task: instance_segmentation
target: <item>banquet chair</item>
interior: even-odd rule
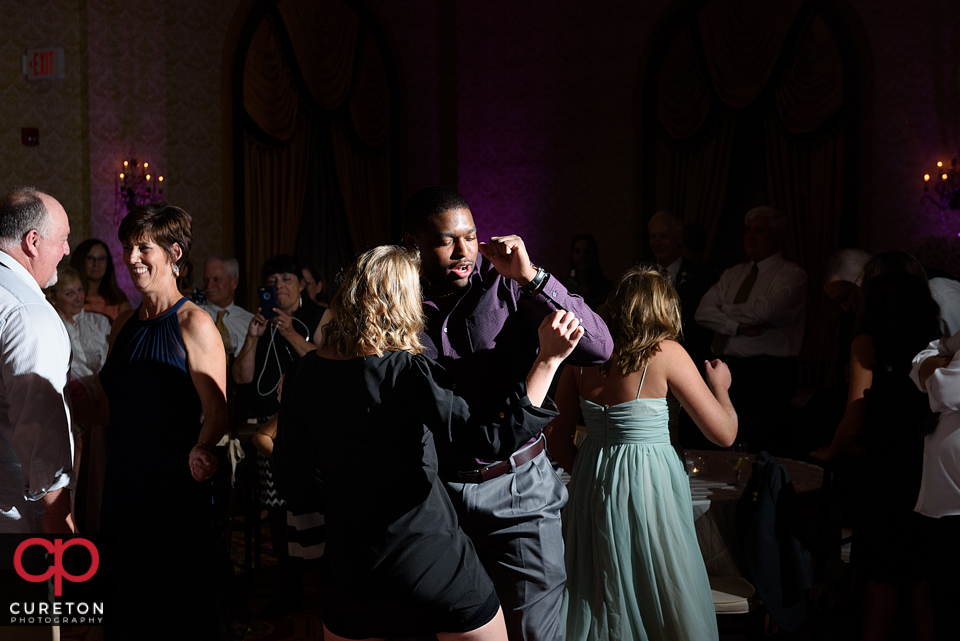
[[[823,462],[823,477],[818,515],[817,540],[814,552],[814,580],[818,582],[824,579],[827,560],[831,558],[839,559],[842,546],[850,541],[852,536],[844,538],[841,527],[841,513],[837,477],[838,465],[831,462]]]
[[[718,630],[724,639],[736,638],[759,639],[771,636],[778,631],[776,624],[771,618],[751,583],[742,577],[714,577],[709,577],[717,621]]]
[[[230,497],[228,511],[229,516],[226,531],[226,539],[229,550],[233,548],[233,529],[238,517],[242,517],[244,536],[244,570],[248,573],[261,567],[261,530],[259,480],[256,450],[252,443],[252,438],[257,429],[256,420],[252,422],[246,418],[249,414],[249,386],[234,384],[232,380],[228,380],[228,393],[229,431],[232,438],[238,439],[243,448],[244,456],[237,465],[234,485]]]
[[[757,592],[770,616],[772,624],[791,632],[798,630],[807,619],[808,613],[807,593],[813,582],[813,571],[810,551],[807,545],[796,492],[786,468],[774,457],[767,452],[760,452],[756,458],[751,476],[737,505],[737,529],[744,555],[744,568],[747,578],[756,586]]]
[[[715,611],[718,615],[725,614],[747,614],[757,606],[754,597],[756,591],[753,585],[741,577],[709,577]]]

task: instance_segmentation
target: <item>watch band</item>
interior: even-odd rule
[[[537,293],[541,289],[545,282],[548,275],[548,272],[542,267],[530,265],[537,268],[537,272],[531,281],[519,288],[519,290],[522,295],[531,296]]]

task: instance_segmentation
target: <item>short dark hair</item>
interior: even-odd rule
[[[11,243],[19,243],[30,230],[36,229],[41,237],[47,237],[49,233],[49,214],[40,196],[45,194],[32,187],[19,187],[0,197],[0,247],[9,248]]]
[[[470,209],[465,200],[454,191],[441,186],[430,186],[417,191],[408,201],[404,211],[404,230],[415,236],[419,234],[429,219],[446,211],[458,209]]]
[[[192,217],[181,208],[163,203],[152,203],[136,206],[121,222],[117,235],[121,243],[126,244],[149,238],[157,244],[174,260],[173,244],[180,245],[182,255],[176,263],[181,270],[186,263],[192,240]]]
[[[303,280],[302,271],[302,267],[298,261],[292,256],[285,254],[279,254],[268,259],[263,265],[261,272],[262,280],[265,281],[270,276],[275,274],[288,273],[293,274],[301,281]]]

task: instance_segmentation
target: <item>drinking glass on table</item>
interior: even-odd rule
[[[739,485],[742,470],[745,469],[749,462],[747,454],[747,443],[735,443],[729,448],[727,461],[729,465],[734,471],[736,475],[735,485]]]

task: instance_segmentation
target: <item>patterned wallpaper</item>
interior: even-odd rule
[[[220,75],[225,33],[240,0],[219,0],[127,3],[116,0],[21,0],[5,3],[0,16],[0,31],[6,36],[0,47],[0,142],[0,189],[20,184],[36,185],[61,201],[71,219],[73,245],[96,235],[109,243],[116,263],[121,259],[114,213],[114,189],[123,158],[146,160],[167,178],[167,200],[182,206],[194,216],[194,246],[191,253],[198,263],[208,255],[222,251],[220,100]],[[62,80],[26,81],[20,73],[20,57],[27,48],[64,47],[67,76]],[[26,126],[40,128],[40,146],[27,148],[20,143],[20,128]],[[117,270],[122,287],[136,299],[125,270]]]
[[[0,15],[0,33],[4,34],[0,47],[0,188],[4,192],[17,185],[30,185],[47,192],[61,202],[70,218],[73,239],[84,239],[89,229],[89,208],[85,191],[86,162],[82,138],[82,71],[79,0],[22,0],[15,2],[6,2]],[[65,79],[29,81],[21,74],[21,58],[27,49],[57,47],[64,49]],[[39,146],[27,147],[21,144],[21,127],[39,127]]]
[[[238,3],[234,0],[207,0],[203,2],[127,3],[116,0],[90,0],[86,6],[86,41],[88,50],[91,232],[110,244],[115,262],[121,257],[116,235],[117,223],[114,212],[114,192],[122,160],[133,157],[150,163],[152,169],[165,176],[165,200],[186,209],[194,218],[192,257],[196,266],[207,256],[222,251],[220,100],[219,93],[221,63],[225,33]],[[117,270],[124,290],[135,297],[126,272]]]
[[[633,199],[633,110],[634,86],[644,38],[659,12],[659,3],[552,3],[549,12],[536,3],[462,4],[459,17],[460,169],[461,191],[472,207],[482,236],[516,232],[525,238],[532,258],[559,273],[568,270],[571,237],[580,232],[593,233],[598,239],[605,270],[617,274],[635,261]]]
[[[861,211],[861,237],[869,250],[910,249],[925,235],[955,237],[960,231],[960,212],[954,211],[942,215],[939,209],[920,203],[923,173],[933,174],[938,160],[947,161],[960,149],[960,28],[960,4],[952,0],[929,0],[921,3],[877,2],[853,0],[852,4],[859,15],[871,48],[873,84],[870,136],[864,167],[871,196]]]
[[[0,18],[4,38],[0,76],[0,187],[30,182],[58,197],[71,217],[74,245],[92,233],[110,241],[118,260],[113,209],[114,180],[123,157],[149,159],[167,177],[167,198],[195,215],[195,261],[222,249],[221,158],[220,76],[225,34],[241,0],[170,1],[162,3],[125,3],[118,0],[20,0],[6,3]],[[494,0],[457,4],[459,189],[471,204],[482,236],[517,232],[525,238],[535,259],[558,273],[566,269],[569,241],[575,233],[592,232],[599,239],[604,270],[612,276],[634,262],[644,241],[635,210],[634,147],[637,79],[644,46],[671,1],[588,3],[566,0],[548,5]],[[960,147],[960,3],[950,0],[907,3],[848,0],[869,45],[872,83],[863,174],[869,196],[861,211],[861,243],[871,251],[909,245],[928,234],[957,235],[960,219],[920,205],[921,175]],[[365,0],[388,37],[401,76],[402,196],[439,180],[439,0]],[[64,80],[27,82],[19,72],[20,57],[27,48],[58,45],[65,49],[67,74]],[[40,127],[40,147],[26,148],[19,141],[21,126]]]
[[[470,204],[482,239],[499,234],[521,234],[535,260],[558,272],[567,270],[570,239],[577,233],[590,232],[598,237],[605,270],[612,275],[630,266],[636,257],[633,173],[633,108],[636,77],[643,44],[666,1],[598,3],[563,1],[548,5],[495,0],[481,3],[459,3],[457,17],[459,190]],[[374,3],[388,32],[397,44],[396,54],[404,82],[407,183],[404,196],[439,179],[438,88],[435,77],[440,58],[436,33],[438,0],[400,3],[378,0]]]
[[[672,2],[550,3],[549,11],[537,4],[494,0],[482,3],[459,3],[457,23],[459,83],[459,189],[470,203],[482,237],[502,233],[521,233],[536,260],[557,271],[566,269],[569,240],[575,233],[592,232],[599,240],[604,270],[612,276],[636,261],[646,237],[637,221],[634,136],[638,72],[644,45]],[[873,93],[869,100],[863,168],[867,196],[860,213],[860,244],[873,251],[910,246],[927,234],[956,235],[960,228],[957,212],[945,215],[920,205],[921,175],[960,148],[960,27],[960,4],[952,0],[907,3],[849,0],[871,52],[867,70],[873,78]],[[394,37],[405,89],[408,184],[404,196],[439,177],[438,90],[435,80],[439,54],[436,34],[438,0],[402,3],[375,0],[386,31]]]
[[[444,0],[414,0],[410,2],[372,2],[375,16],[394,50],[392,52],[399,76],[402,94],[399,98],[404,121],[401,125],[404,155],[400,163],[403,201],[416,190],[425,186],[438,184],[440,180],[439,156],[440,142],[439,119],[439,53],[437,3]]]

